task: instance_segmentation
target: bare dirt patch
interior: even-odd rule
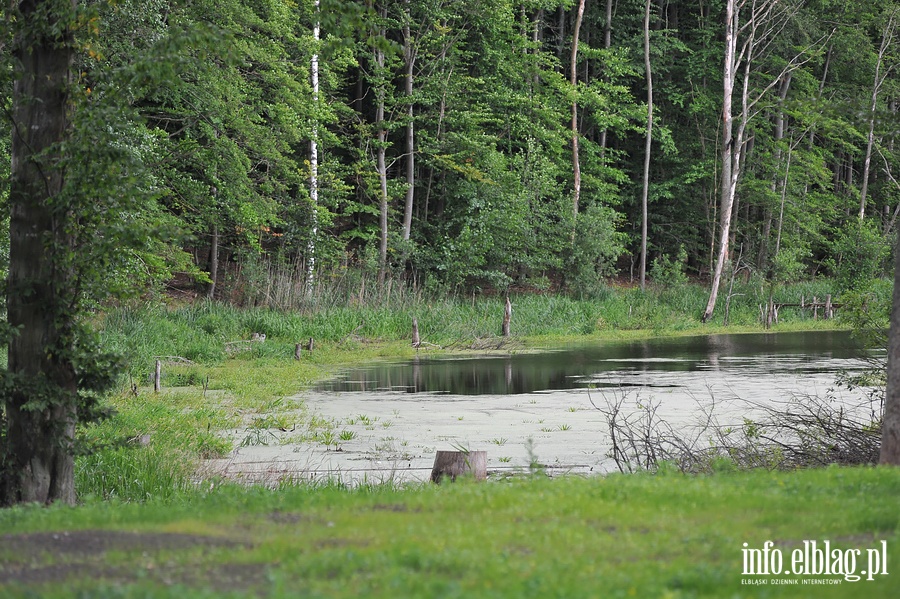
[[[127,584],[141,580],[168,585],[174,584],[226,591],[240,589],[264,595],[263,586],[267,581],[267,567],[263,564],[203,564],[202,555],[210,549],[249,547],[247,543],[230,539],[191,534],[90,530],[0,535],[0,586],[32,587],[82,580],[104,580],[110,583]],[[137,559],[128,559],[127,563],[108,563],[106,558],[111,551],[137,555]]]

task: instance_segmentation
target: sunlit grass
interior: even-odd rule
[[[359,597],[465,596],[470,597],[754,597],[766,595],[742,585],[742,546],[760,547],[769,539],[787,553],[807,540],[830,541],[835,548],[863,550],[887,541],[890,556],[899,542],[896,498],[900,492],[900,470],[884,468],[831,468],[787,473],[758,472],[691,477],[676,474],[547,479],[539,476],[507,479],[504,483],[462,483],[405,488],[366,486],[349,492],[338,485],[282,484],[277,491],[231,486],[200,486],[173,498],[156,497],[142,504],[90,501],[79,509],[23,507],[0,512],[0,534],[91,529],[198,535],[200,539],[224,539],[233,544],[209,548],[134,549],[107,553],[102,566],[119,574],[118,596],[150,597],[199,596],[215,587],[217,572],[243,564],[248,574],[258,568],[261,576],[235,580],[225,596],[295,597],[302,586],[304,596]],[[64,585],[28,586],[34,597],[104,596],[110,585],[84,567],[71,569],[73,578]],[[895,597],[900,585],[894,573],[871,580],[826,588],[828,597]],[[3,555],[7,567],[42,567],[41,558]],[[793,586],[785,597],[824,597],[822,586]],[[5,586],[0,591],[15,596],[25,588]]]

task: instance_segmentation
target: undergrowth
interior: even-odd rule
[[[426,297],[396,290],[382,299],[370,292],[364,301],[351,297],[341,305],[321,303],[304,309],[286,310],[262,306],[247,309],[209,301],[173,306],[158,302],[110,309],[102,318],[102,333],[106,346],[125,355],[128,365],[118,393],[107,399],[117,413],[112,419],[81,429],[80,436],[86,455],[77,460],[77,487],[80,495],[140,501],[189,489],[198,459],[224,457],[239,443],[262,443],[265,431],[260,422],[277,422],[279,427],[312,430],[301,407],[290,399],[340,366],[385,357],[404,359],[415,355],[410,343],[412,318],[417,318],[424,352],[450,348],[494,347],[499,334],[505,298],[497,296]],[[575,339],[761,330],[759,305],[764,302],[769,290],[748,284],[732,290],[729,328],[722,327],[722,313],[717,316],[719,324],[700,325],[698,317],[707,290],[699,285],[685,285],[647,290],[609,287],[587,299],[548,294],[512,294],[512,332],[519,344],[550,346]],[[776,302],[799,302],[799,298],[824,297],[829,283],[817,282],[777,288]],[[812,314],[784,309],[779,329],[835,327],[835,321],[812,321]],[[228,437],[226,430],[257,430],[258,439]],[[154,393],[152,376],[157,359],[161,364],[161,393]],[[295,359],[297,344],[301,345],[300,360]]]

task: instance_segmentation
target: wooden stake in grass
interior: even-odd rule
[[[412,323],[412,346],[417,349],[420,347],[421,343],[418,326],[417,318],[413,316]]]
[[[160,392],[161,384],[161,361],[157,359],[155,364],[154,383],[154,392]]]
[[[511,316],[512,310],[510,301],[507,295],[506,300],[503,322],[502,327],[502,337],[510,337],[510,326]]]
[[[299,360],[301,359],[302,351],[302,344],[298,343],[296,344],[295,345],[295,349],[294,356],[295,360]]]
[[[431,476],[431,481],[439,484],[444,476],[449,476],[451,481],[455,481],[457,477],[472,475],[477,482],[486,480],[487,462],[487,451],[437,451]]]

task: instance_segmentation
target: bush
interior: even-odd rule
[[[687,263],[687,252],[682,244],[674,260],[670,259],[667,255],[662,255],[654,259],[650,269],[650,278],[653,283],[667,288],[686,284],[688,280],[687,276],[684,271]]]

